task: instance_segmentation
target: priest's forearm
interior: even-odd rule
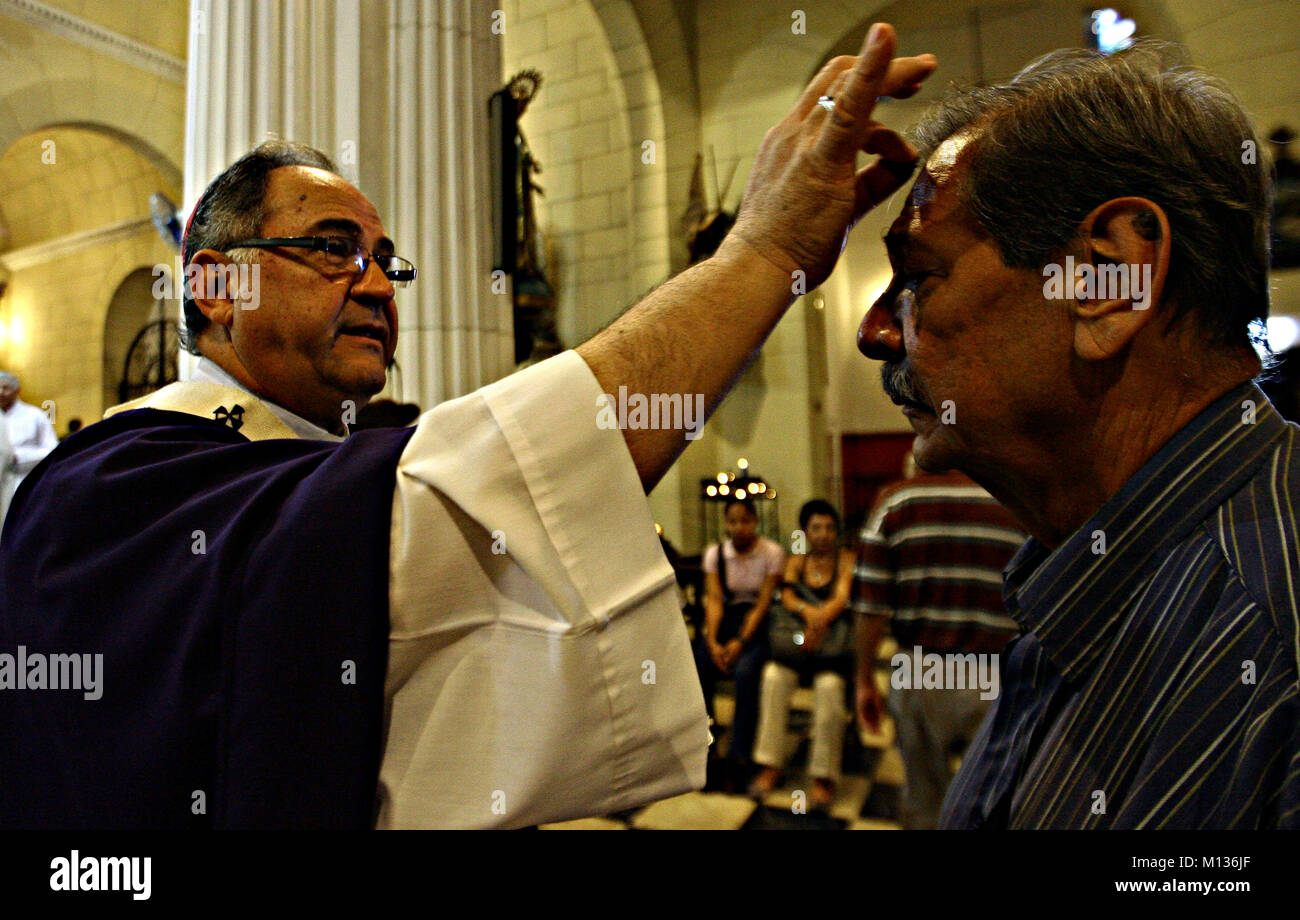
[[[793,301],[791,275],[763,257],[740,238],[728,237],[715,256],[664,283],[600,334],[576,349],[591,368],[603,390],[615,398],[620,386],[649,400],[656,395],[680,394],[684,406],[691,399],[704,406],[706,418],[713,411]],[[693,430],[677,427],[623,426],[623,432],[644,487],[649,492],[703,424],[705,418],[692,418]],[[592,406],[593,424],[599,407]]]

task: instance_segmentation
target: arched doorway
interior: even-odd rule
[[[108,407],[148,394],[177,379],[177,327],[175,311],[166,299],[154,296],[157,279],[153,269],[143,267],[130,272],[113,294],[105,319],[103,342],[103,406]]]

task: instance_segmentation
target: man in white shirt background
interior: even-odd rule
[[[4,460],[3,479],[0,485],[3,494],[0,498],[0,525],[2,523],[13,495],[24,478],[58,443],[52,424],[44,411],[19,399],[21,384],[18,377],[8,372],[0,372],[0,413],[4,418],[4,433],[10,450],[0,451],[0,460]]]

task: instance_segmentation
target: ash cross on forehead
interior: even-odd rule
[[[939,191],[939,182],[954,166],[960,146],[945,142],[934,155],[915,181],[902,210],[883,237],[890,263],[896,278],[917,271],[916,261],[942,262],[940,254],[923,238],[913,231],[933,206]]]

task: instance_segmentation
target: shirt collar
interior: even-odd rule
[[[1004,597],[1009,613],[1025,631],[1033,631],[1052,662],[1071,680],[1077,679],[1110,641],[1135,591],[1140,589],[1164,555],[1164,550],[1182,539],[1247,481],[1284,433],[1287,427],[1258,386],[1246,382],[1218,399],[1178,432],[1083,525],[1054,552],[1032,536],[1009,563],[1004,575]]]
[[[261,402],[299,437],[305,439],[338,442],[344,440],[344,436],[335,435],[271,401],[252,393],[249,389],[217,364],[206,357],[201,357],[189,379],[217,384],[237,389],[247,393]]]

